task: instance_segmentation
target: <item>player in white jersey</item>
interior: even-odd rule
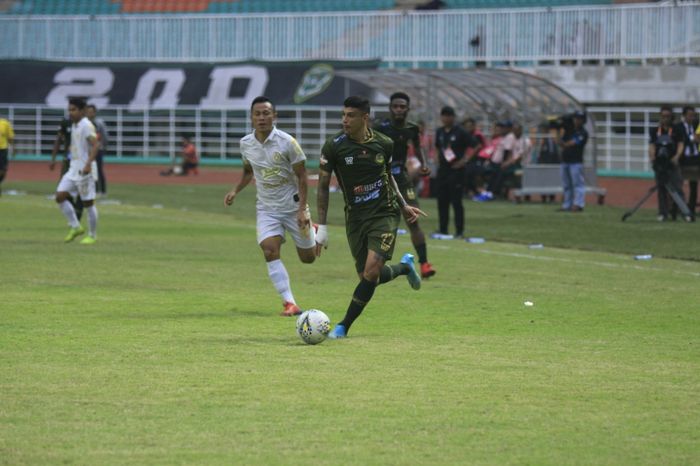
[[[292,294],[289,276],[280,258],[281,245],[285,240],[285,232],[289,233],[295,242],[299,258],[304,263],[312,263],[315,259],[315,233],[311,223],[307,200],[308,182],[305,164],[306,157],[299,145],[293,137],[275,127],[276,112],[273,104],[268,98],[261,96],[255,98],[251,105],[251,116],[254,132],[241,139],[240,145],[244,169],[243,177],[238,185],[226,194],[224,201],[226,206],[230,206],[234,201],[237,194],[241,191],[255,178],[257,189],[257,240],[263,252],[267,264],[269,277],[283,301],[284,309],[281,315],[290,316],[302,313]]]
[[[69,243],[85,232],[76,216],[75,210],[69,200],[70,195],[75,200],[79,194],[88,215],[88,236],[82,240],[80,244],[92,244],[96,243],[97,211],[94,203],[96,192],[97,169],[95,160],[99,149],[94,126],[85,115],[86,102],[79,98],[70,98],[68,107],[69,117],[72,123],[71,134],[71,157],[69,170],[63,175],[56,190],[55,199],[71,228],[64,240]]]

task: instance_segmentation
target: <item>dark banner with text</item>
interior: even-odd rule
[[[371,90],[362,83],[336,76],[334,70],[349,69],[377,69],[378,62],[221,63],[209,64],[187,63],[101,63],[77,64],[62,62],[28,61],[2,61],[0,77],[0,103],[49,105],[58,108],[66,108],[68,98],[75,96],[87,97],[90,102],[100,107],[112,105],[124,105],[134,110],[175,108],[179,106],[194,106],[204,109],[247,109],[255,96],[266,95],[277,105],[341,105],[347,95],[364,95],[370,97]]]

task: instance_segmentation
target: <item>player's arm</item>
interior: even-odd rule
[[[293,170],[298,180],[298,185],[299,207],[297,213],[297,221],[300,228],[306,228],[310,227],[311,220],[306,215],[308,188],[308,176],[304,161],[301,161],[292,165]]]
[[[414,152],[419,161],[421,165],[419,172],[421,176],[429,176],[431,171],[427,164],[427,161],[422,149],[420,142],[420,136],[417,132],[414,138],[413,137],[412,143],[414,148]]]
[[[241,180],[237,186],[229,191],[225,196],[224,202],[225,206],[229,206],[233,204],[235,198],[239,192],[240,192],[252,181],[254,174],[252,167],[248,162],[244,160],[243,165],[243,175]]]
[[[16,150],[16,147],[14,141],[15,133],[10,123],[9,128],[9,133],[7,138],[8,142],[8,145],[12,147],[9,153],[9,157],[13,159],[14,159]]]
[[[61,132],[62,131],[58,131],[54,140],[52,150],[50,166],[49,165],[50,170],[54,170],[57,155],[63,142],[63,136]]]
[[[92,163],[96,160],[99,149],[99,144],[95,133],[94,132],[86,138],[89,148],[89,152],[88,159],[85,165],[82,170],[82,175],[87,175],[91,173]]]
[[[319,172],[319,179],[317,189],[317,214],[319,223],[315,238],[316,238],[316,255],[320,256],[322,248],[328,248],[327,223],[327,215],[329,204],[329,189],[331,178],[331,172],[321,169]]]
[[[418,219],[420,215],[427,216],[427,214],[418,208],[409,205],[402,196],[397,183],[393,175],[389,170],[389,182],[391,187],[394,191],[396,195],[401,210],[404,217],[408,223],[415,223]]]

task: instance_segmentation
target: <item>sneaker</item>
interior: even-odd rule
[[[294,303],[290,302],[285,302],[283,303],[284,309],[280,315],[289,317],[301,314],[302,310]]]
[[[72,241],[77,237],[85,233],[85,228],[82,226],[80,226],[76,228],[72,228],[64,239],[64,243],[65,241],[67,243]]]
[[[571,212],[578,213],[583,211],[584,210],[583,207],[582,207],[575,205],[574,205],[571,210]]]
[[[422,278],[428,278],[434,276],[436,272],[433,268],[431,264],[429,262],[425,262],[420,265]]]
[[[347,331],[344,325],[338,324],[334,326],[334,327],[329,333],[326,338],[333,339],[337,339],[346,338],[347,336]]]
[[[659,214],[657,217],[657,221],[661,222],[665,222],[667,220],[667,216],[662,214]]]
[[[409,272],[407,275],[407,279],[411,287],[415,290],[420,289],[421,285],[421,277],[417,272],[415,268],[414,261],[414,256],[409,253],[405,253],[399,262],[409,266]]]
[[[80,241],[80,244],[84,244],[88,245],[95,244],[97,240],[96,239],[96,238],[89,236],[86,237]]]

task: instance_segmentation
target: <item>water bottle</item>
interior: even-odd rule
[[[642,255],[638,255],[634,256],[634,259],[637,260],[650,260],[652,259],[652,255],[650,254],[644,254]]]

